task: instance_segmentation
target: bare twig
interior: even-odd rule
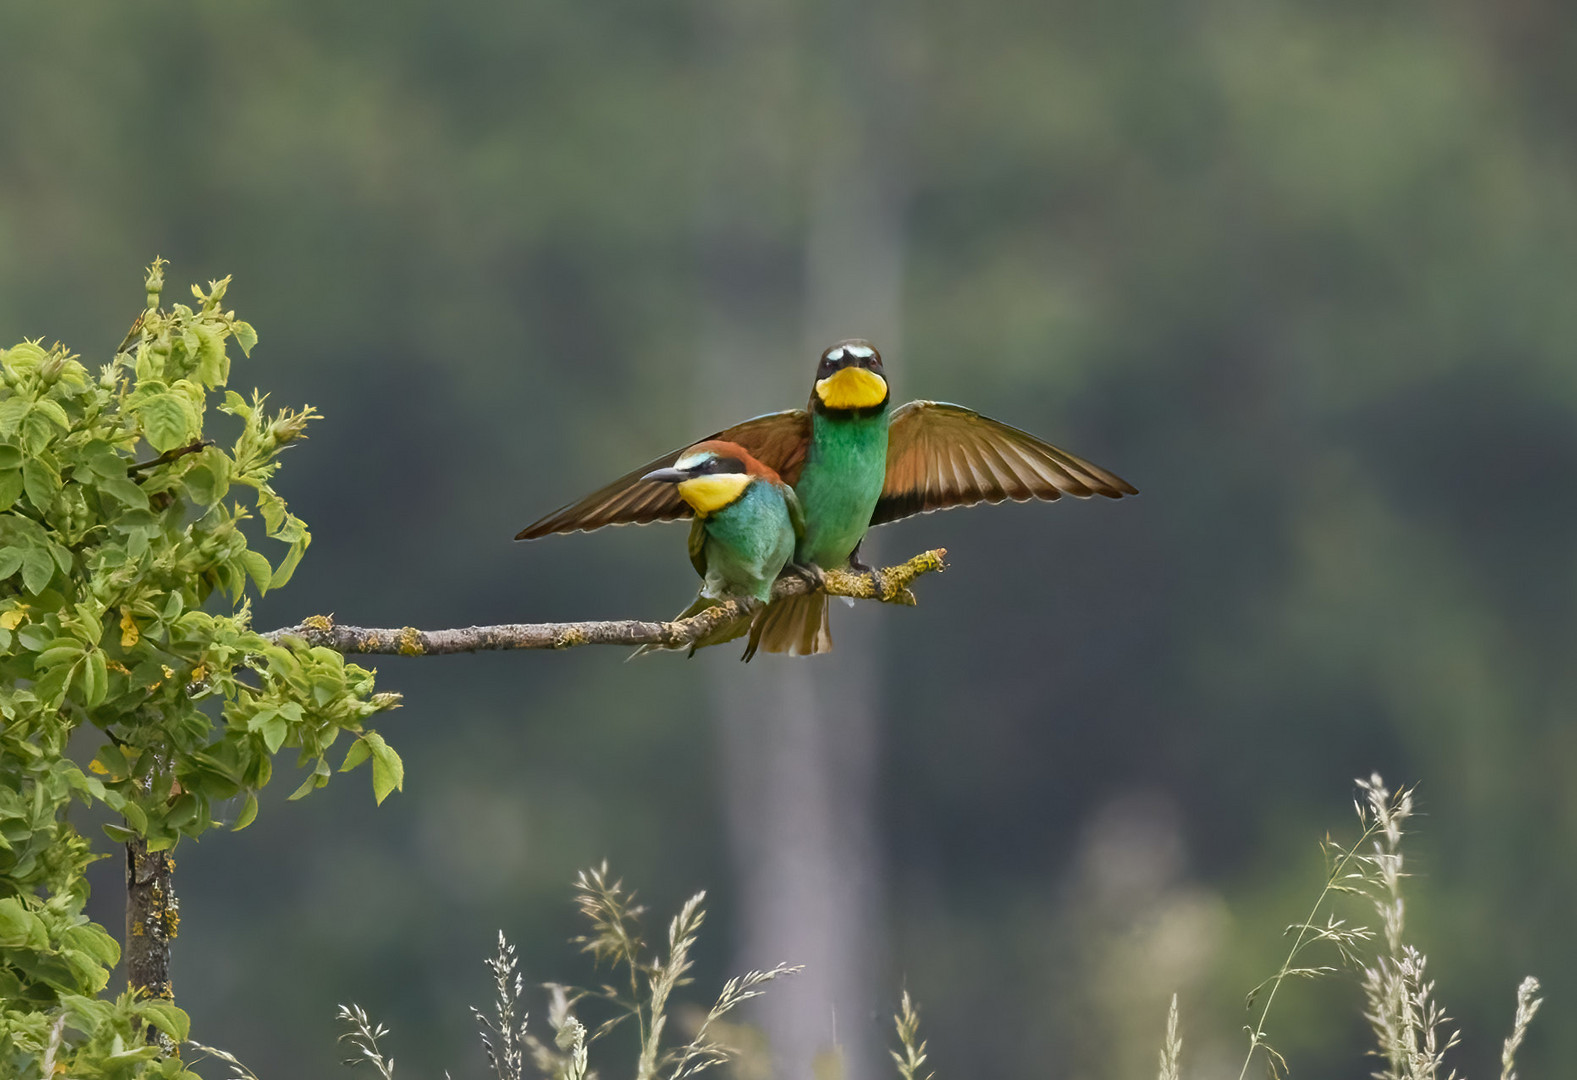
[[[137,479],[138,474],[162,465],[175,461],[181,457],[199,452],[209,446],[215,445],[214,440],[208,439],[198,439],[189,444],[166,451],[155,458],[127,466],[128,475]]]
[[[629,646],[652,645],[679,648],[697,641],[722,624],[748,614],[760,606],[756,600],[729,600],[690,618],[672,622],[628,620],[509,624],[426,631],[410,627],[377,629],[338,625],[329,616],[313,616],[296,625],[267,633],[269,640],[292,636],[347,654],[434,655],[510,649],[558,649],[597,644]],[[944,569],[945,548],[922,553],[901,564],[871,574],[844,569],[825,572],[822,590],[831,595],[913,606],[917,601],[908,587],[916,577]],[[772,595],[777,598],[807,593],[817,588],[799,576],[788,575],[775,582]]]

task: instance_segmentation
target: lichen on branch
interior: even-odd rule
[[[328,616],[313,616],[296,625],[263,635],[274,642],[292,636],[346,654],[433,655],[519,649],[562,649],[586,645],[657,646],[680,649],[701,639],[720,625],[750,613],[762,606],[753,599],[735,599],[717,605],[687,619],[676,621],[619,620],[505,624],[425,631],[414,628],[367,628],[337,624]],[[827,571],[820,587],[791,574],[774,583],[773,598],[804,594],[819,589],[830,595],[911,606],[918,602],[908,586],[919,576],[944,569],[945,549],[935,549],[918,554],[904,563],[871,572],[842,569]]]

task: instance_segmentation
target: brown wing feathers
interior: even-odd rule
[[[640,524],[691,517],[691,511],[672,484],[643,481],[642,477],[651,471],[672,466],[685,448],[677,449],[634,470],[595,492],[544,517],[517,534],[516,540],[531,540],[559,532],[589,531],[610,525]],[[737,443],[791,484],[797,479],[809,441],[809,415],[800,409],[759,416],[713,435],[704,441],[721,440]]]
[[[516,540],[536,539],[553,533],[596,529],[610,524],[643,523],[681,518],[689,515],[689,508],[679,496],[675,485],[644,481],[640,478],[654,470],[671,466],[681,451],[675,450],[629,473],[577,502],[567,505],[539,520],[517,534]]]
[[[1024,432],[953,404],[915,400],[897,409],[892,416],[885,485],[871,522],[872,526],[935,510],[1001,501],[1054,500],[1063,495],[1121,497],[1137,491],[1118,476]],[[677,449],[629,473],[592,494],[545,517],[519,533],[516,539],[529,540],[555,533],[690,517],[690,511],[673,485],[642,481],[645,473],[672,465],[682,451]],[[810,418],[806,411],[794,410],[757,417],[709,437],[739,444],[791,486],[797,481],[809,446]]]
[[[895,411],[890,429],[886,484],[871,523],[875,525],[934,510],[1000,501],[1054,500],[1065,494],[1083,497],[1097,494],[1115,499],[1137,491],[1118,476],[1021,431],[964,408],[944,403],[916,401]]]

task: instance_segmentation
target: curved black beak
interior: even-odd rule
[[[690,474],[683,470],[670,467],[655,470],[644,475],[641,480],[662,483],[677,483],[689,478]]]

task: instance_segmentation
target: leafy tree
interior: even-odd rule
[[[264,394],[229,391],[231,341],[249,355],[258,335],[224,306],[228,278],[194,290],[195,303],[161,307],[165,263],[159,259],[147,272],[145,309],[107,364],[92,370],[62,346],[27,341],[0,353],[4,384],[0,391],[0,1073],[27,1078],[59,1071],[83,1078],[190,1077],[173,1048],[189,1033],[168,978],[168,943],[179,927],[168,854],[178,841],[223,825],[237,831],[253,821],[276,754],[291,749],[308,772],[293,799],[326,784],[335,769],[327,755],[343,732],[354,737],[340,771],[370,760],[379,802],[403,782],[401,759],[365,721],[398,703],[398,695],[374,693],[374,673],[296,637],[272,640],[251,628],[248,595],[285,586],[310,542],[310,533],[272,486],[282,453],[317,415],[311,407],[269,411]],[[122,946],[84,915],[87,865],[103,856],[67,819],[72,801],[107,807],[123,820],[104,831],[128,847],[128,989],[113,999],[101,998]],[[94,727],[101,745],[86,763],[69,753],[74,731]],[[208,432],[210,419],[235,431],[228,449]],[[284,547],[275,562],[253,545],[264,538]]]

